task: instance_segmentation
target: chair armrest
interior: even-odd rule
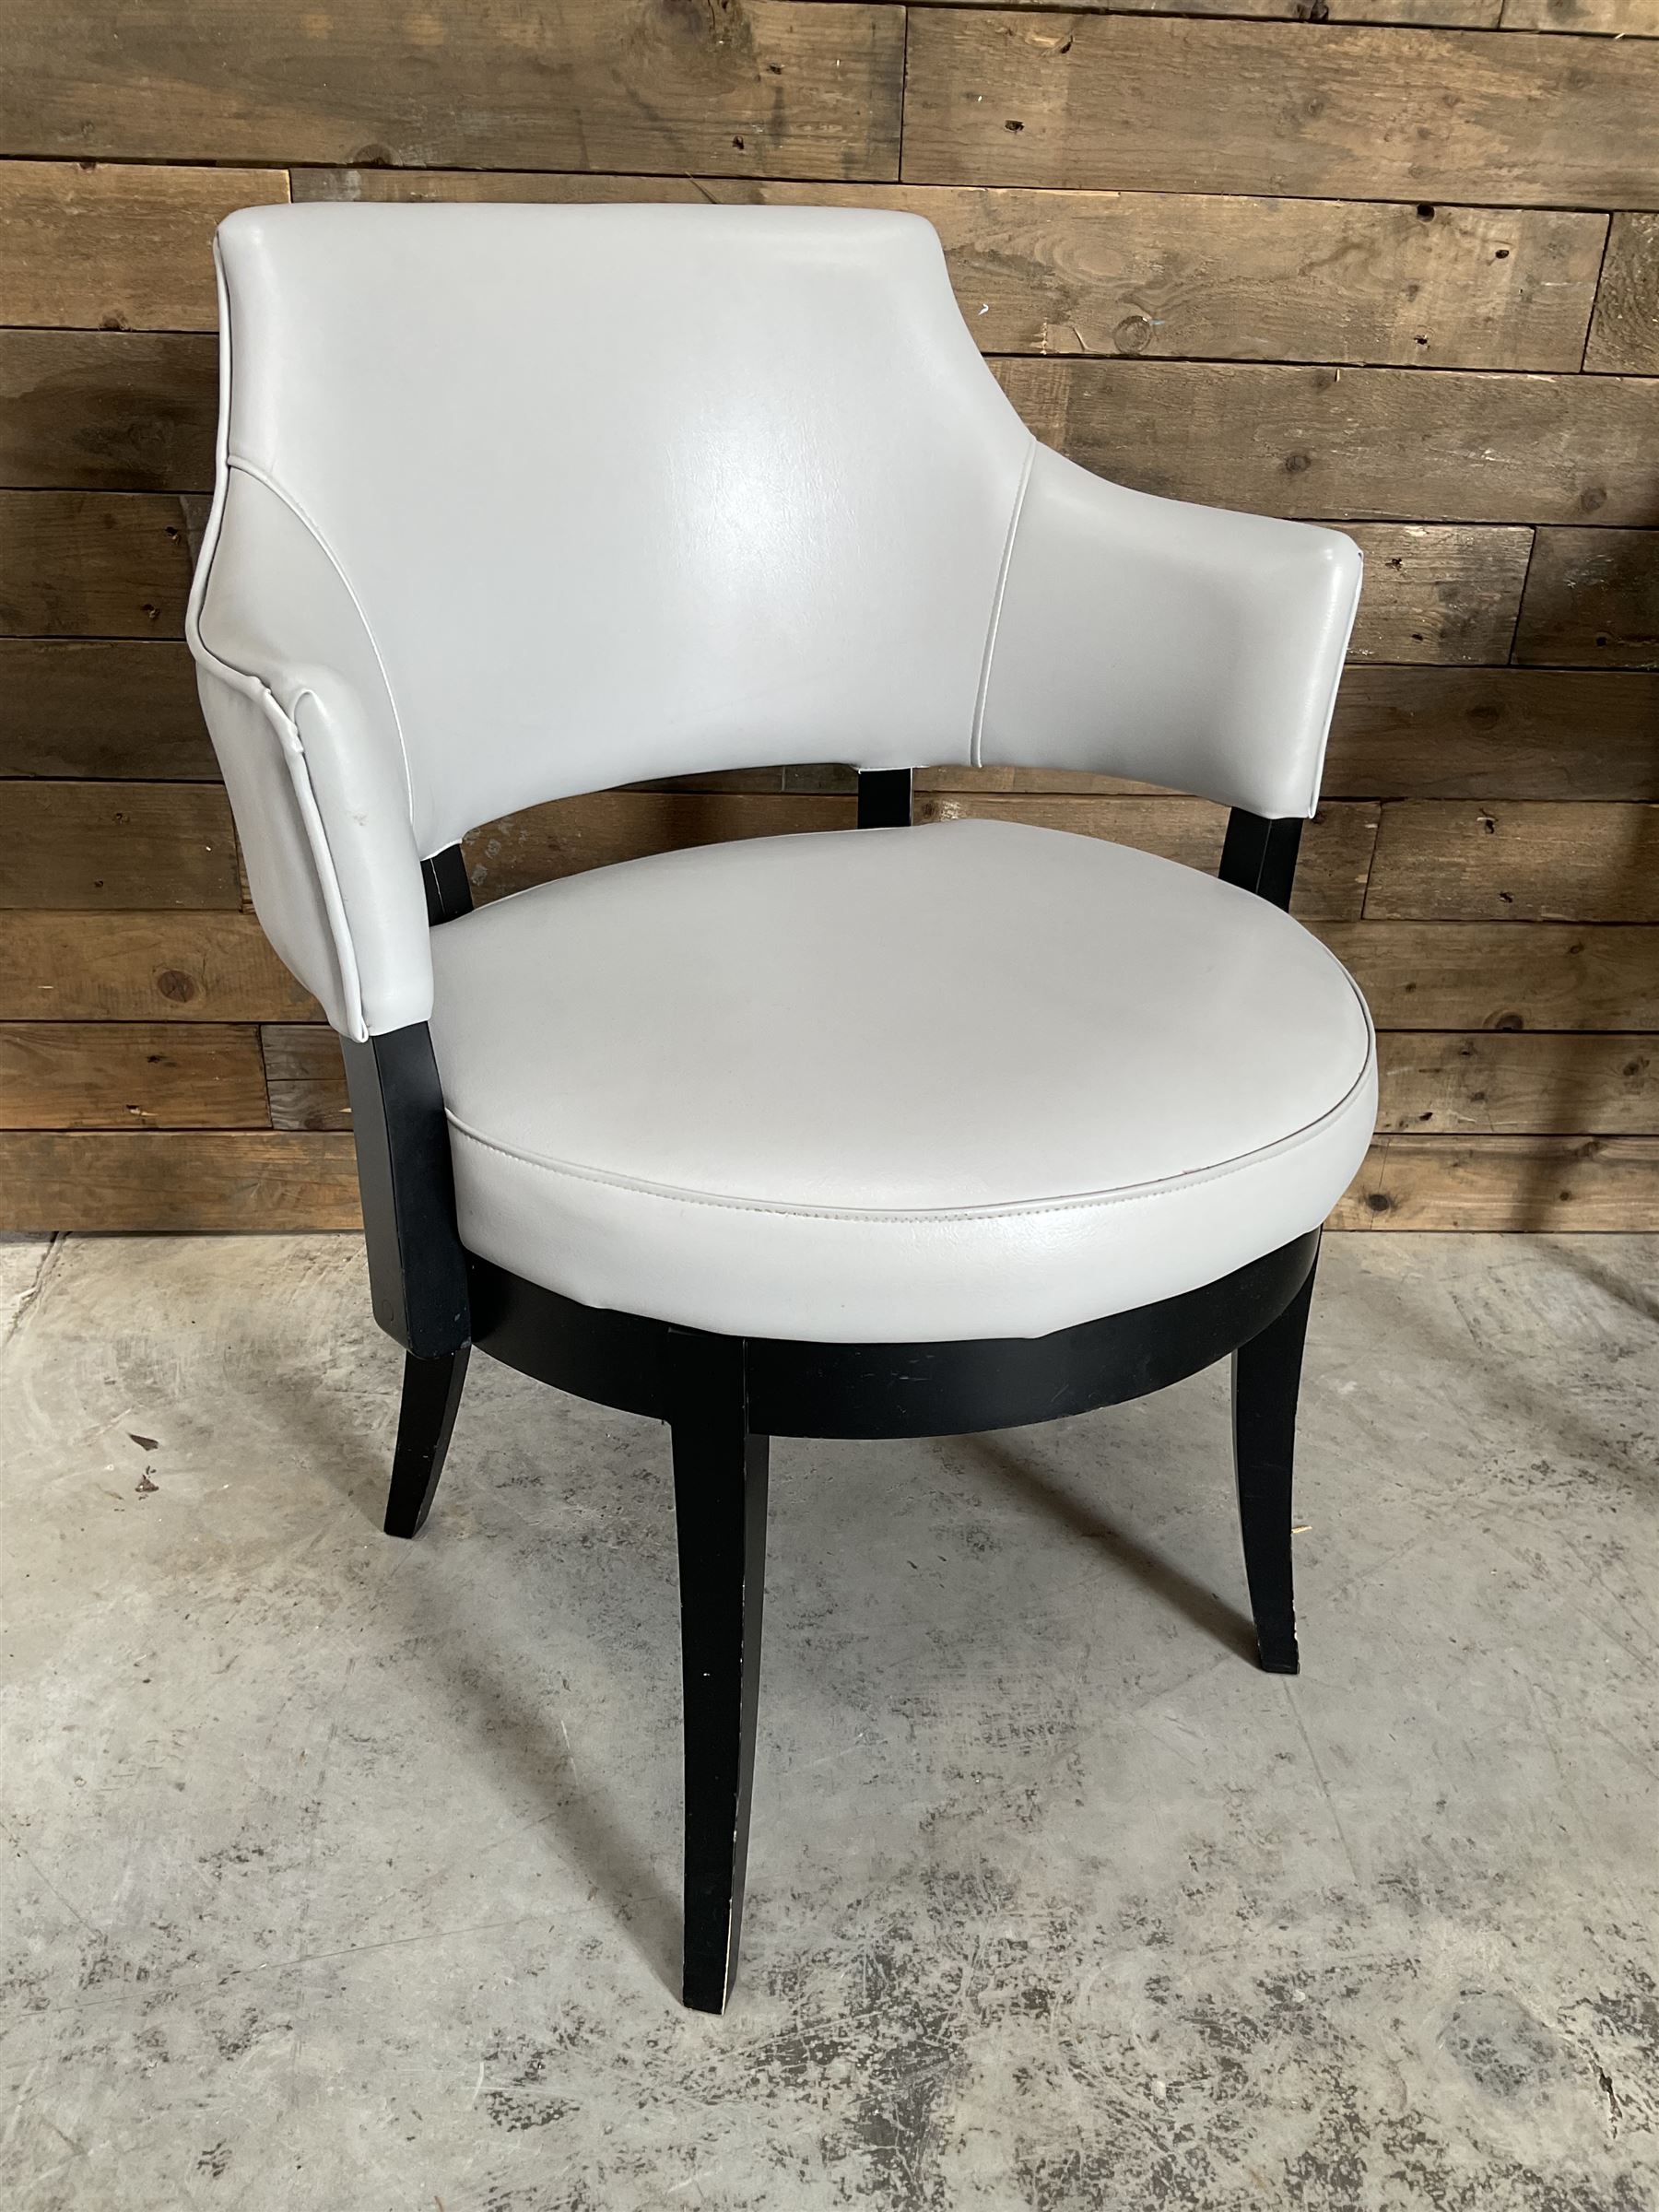
[[[432,974],[425,895],[398,721],[371,641],[336,570],[300,518],[263,481],[230,470],[196,577],[187,625],[205,714],[228,787],[256,912],[279,956],[320,1002],[335,1030],[356,1041],[426,1021],[432,1005]]]
[[[1069,768],[1127,776],[1209,797],[1265,817],[1310,816],[1316,806],[1326,736],[1359,591],[1362,560],[1353,540],[1335,531],[1151,497],[1108,483],[1040,445],[1015,527],[991,651],[976,762]]]

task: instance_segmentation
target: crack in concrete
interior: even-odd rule
[[[68,1241],[67,1232],[55,1231],[49,1234],[32,1281],[18,1300],[0,1335],[0,1354],[9,1348],[21,1333],[26,1322],[38,1304],[50,1277],[55,1271],[62,1253]]]

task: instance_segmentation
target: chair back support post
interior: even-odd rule
[[[472,911],[471,888],[462,847],[459,843],[445,848],[421,864],[429,924],[433,927]]]
[[[1289,909],[1303,821],[1299,818],[1266,818],[1235,806],[1230,812],[1218,872],[1219,879],[1248,890],[1284,910]]]
[[[912,771],[908,769],[861,771],[858,776],[856,826],[861,829],[911,826],[912,818]]]

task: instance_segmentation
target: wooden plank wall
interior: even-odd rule
[[[1136,0],[1073,11],[859,0],[452,0],[444,8],[246,6],[238,0],[12,0],[0,81],[0,1225],[21,1228],[335,1226],[356,1218],[338,1052],[248,912],[232,827],[195,709],[181,618],[209,477],[216,382],[209,233],[238,205],[294,199],[711,199],[910,207],[939,228],[967,322],[1033,429],[1088,466],[1143,488],[1338,524],[1364,545],[1371,575],[1299,906],[1364,982],[1383,1033],[1382,1133],[1339,1218],[1351,1228],[1659,1227],[1659,0]],[[601,794],[482,829],[469,848],[482,894],[668,844],[846,822],[849,778],[830,767]],[[1014,813],[1214,865],[1221,817],[1204,803],[1063,776],[949,771],[922,778],[924,813]]]

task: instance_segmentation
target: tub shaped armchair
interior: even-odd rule
[[[342,1037],[348,1068],[376,1315],[407,1353],[386,1528],[412,1537],[430,1508],[473,1346],[561,1388],[670,1423],[680,1559],[686,1715],[686,2002],[723,2008],[737,1958],[758,1687],[768,1439],[941,1434],[1030,1422],[1137,1396],[1233,1355],[1236,1464],[1247,1577],[1264,1667],[1294,1670],[1289,1488],[1298,1382],[1321,1223],[1360,1162],[1375,1117],[1374,1038],[1357,987],[1286,910],[1359,586],[1359,553],[1337,533],[1150,498],[1099,480],[1032,441],[971,343],[930,227],[903,214],[799,208],[312,206],[243,211],[219,232],[223,383],[217,494],[188,620],[205,703],[266,933]],[[831,759],[860,770],[859,828],[677,851],[545,884],[473,910],[461,837],[509,810],[642,778]],[[1130,775],[1231,807],[1219,879],[1107,841],[991,818],[910,826],[910,771],[923,763],[1042,765]]]

